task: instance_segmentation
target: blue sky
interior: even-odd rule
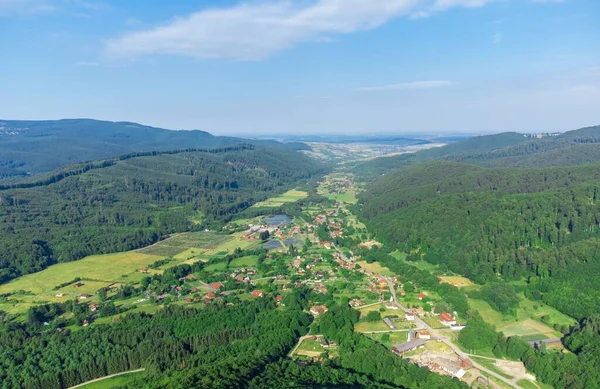
[[[103,1],[81,0],[0,0],[0,119],[51,119],[74,117],[132,121],[174,129],[202,129],[218,134],[310,133],[481,133],[507,131],[562,131],[600,123],[600,0],[340,0],[180,1],[136,0]]]

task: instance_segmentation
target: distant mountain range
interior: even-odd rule
[[[524,134],[509,132],[492,135],[478,136],[452,143],[440,148],[433,148],[413,153],[389,157],[384,157],[361,163],[356,166],[355,172],[363,180],[371,181],[393,169],[405,167],[428,161],[444,161],[461,162],[488,167],[541,167],[579,165],[589,163],[600,162],[600,126],[594,126],[559,134]]]
[[[373,144],[388,145],[405,146],[422,145],[436,143],[452,143],[467,139],[471,136],[466,135],[446,136],[441,137],[425,136],[415,137],[408,135],[353,135],[339,134],[317,135],[306,134],[290,135],[288,134],[279,136],[265,137],[265,139],[281,139],[304,142],[327,143],[346,144],[350,143]]]
[[[142,125],[130,122],[114,122],[85,119],[66,119],[47,121],[26,121],[0,120],[0,179],[28,176],[50,171],[67,164],[112,157],[133,152],[170,150],[192,148],[212,149],[237,144],[251,144],[259,146],[298,150],[311,149],[306,145],[298,142],[284,143],[268,140],[252,140],[234,137],[216,136],[204,131],[176,131]]]

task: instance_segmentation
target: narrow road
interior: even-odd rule
[[[420,327],[422,327],[428,330],[432,336],[432,339],[437,339],[443,342],[449,347],[462,359],[470,359],[475,368],[492,376],[515,388],[521,388],[517,382],[522,379],[528,379],[525,375],[512,378],[513,379],[508,379],[496,373],[477,363],[470,358],[471,354],[466,353],[453,343],[450,336],[442,334],[437,330],[433,328],[421,319],[415,315],[415,323]],[[387,281],[390,292],[393,298],[393,303],[405,312],[409,312],[409,310],[399,303],[396,298],[396,291],[392,279],[388,277],[382,277]]]
[[[145,371],[145,368],[135,370],[127,371],[110,375],[103,377],[98,378],[73,386],[67,389],[73,389],[82,387],[89,384],[101,381],[115,377],[124,375],[129,374]]]

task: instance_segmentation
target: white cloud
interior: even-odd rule
[[[417,81],[404,83],[392,84],[377,86],[361,87],[356,90],[363,91],[383,91],[400,90],[423,89],[427,89],[444,87],[454,85],[454,82],[445,80],[433,80],[429,81]]]
[[[500,43],[503,39],[503,34],[500,32],[496,32],[493,36],[492,40],[494,44],[496,44]]]
[[[200,59],[258,60],[302,42],[313,41],[338,35],[373,29],[395,18],[404,17],[426,16],[455,7],[479,7],[496,0],[306,0],[302,1],[282,0],[270,0],[256,3],[242,3],[226,8],[209,8],[176,19],[155,28],[126,34],[107,43],[106,56],[112,59],[133,59],[146,55],[166,54],[185,55]]]

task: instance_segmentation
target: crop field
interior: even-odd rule
[[[281,195],[274,197],[258,203],[254,204],[251,208],[274,208],[279,207],[287,203],[292,203],[305,198],[308,197],[308,193],[303,191],[291,190]]]
[[[391,276],[395,274],[386,267],[382,266],[377,262],[372,263],[368,263],[365,261],[358,261],[357,264],[369,271],[373,272],[374,273],[386,276]]]
[[[463,287],[471,287],[476,285],[472,282],[472,281],[465,277],[459,276],[440,276],[441,281],[445,283],[448,283],[452,285],[460,288]]]
[[[145,254],[165,256],[174,256],[190,248],[195,248],[199,249],[206,248],[212,248],[231,238],[230,236],[224,235],[219,235],[208,232],[190,232],[177,234],[168,239],[147,247],[137,250],[140,253]]]

